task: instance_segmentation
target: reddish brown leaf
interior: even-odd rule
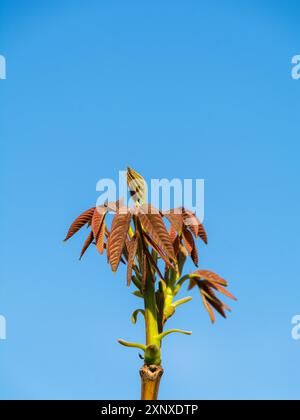
[[[148,249],[146,244],[144,244],[144,249],[146,256],[148,260],[149,266],[154,268],[160,278],[160,279],[164,279],[164,278],[161,273],[161,272],[156,263],[154,259]]]
[[[184,209],[183,212],[183,217],[185,225],[190,229],[196,238],[198,237],[198,228],[199,224],[201,224],[200,222],[193,212],[189,211],[191,210]]]
[[[210,299],[209,302],[214,309],[224,318],[225,318],[226,320],[227,316],[224,309],[225,309],[225,307],[223,303],[218,299]]]
[[[87,238],[85,242],[79,259],[81,259],[83,256],[87,249],[93,241],[94,238],[93,233],[92,231],[91,231]]]
[[[100,254],[103,254],[104,250],[105,231],[106,229],[105,217],[104,215],[102,223],[100,227],[96,241],[96,246]]]
[[[202,292],[201,295],[202,301],[204,306],[208,312],[211,320],[213,324],[216,322],[215,314],[214,313],[205,296]],[[201,293],[201,290],[200,291]]]
[[[199,258],[197,249],[193,236],[191,232],[185,228],[184,227],[182,234],[183,241],[185,246],[195,265],[198,267],[199,262]]]
[[[195,244],[193,250],[192,248],[191,256],[192,260],[194,263],[197,268],[199,264],[199,258],[197,248]]]
[[[189,283],[188,289],[189,291],[193,289],[197,284],[197,281],[196,281],[192,279],[191,279]]]
[[[195,238],[200,237],[206,245],[208,242],[208,240],[206,232],[203,225],[201,223],[197,217],[194,213],[186,209],[185,208],[183,214],[184,218],[184,222],[186,226],[190,229],[195,237]]]
[[[217,297],[215,291],[219,292],[224,295],[231,299],[236,300],[236,298],[224,288],[221,284],[227,287],[227,282],[221,278],[216,274],[210,271],[206,270],[199,270],[192,274],[199,275],[199,278],[191,278],[189,285],[189,291],[197,285],[199,287],[204,305],[208,311],[211,318],[212,322],[215,322],[215,317],[211,315],[213,315],[213,309],[217,311],[222,317],[226,318],[226,311],[230,311],[229,307]]]
[[[84,212],[79,216],[75,219],[75,220],[71,225],[68,232],[66,238],[63,240],[66,241],[69,239],[79,230],[86,224],[90,222],[91,222],[95,209],[95,207],[94,207]]]
[[[122,212],[116,214],[114,218],[112,223],[111,232],[109,238],[109,252],[108,252],[110,264],[114,273],[116,271],[119,265],[123,250],[131,219],[131,213],[129,212],[124,214],[122,210]]]
[[[170,239],[173,244],[175,240],[178,235],[177,236],[177,232],[173,226],[171,225],[169,233]]]
[[[145,240],[147,244],[155,250],[160,257],[161,257],[168,267],[172,268],[173,267],[172,264],[168,258],[165,254],[154,241],[146,232],[142,231],[141,234]]]
[[[203,225],[201,224],[199,224],[198,229],[198,237],[200,237],[206,245],[207,243],[208,245],[208,240],[206,232]]]
[[[201,293],[204,294],[209,303],[222,317],[226,318],[226,314],[224,310],[224,305],[216,296],[212,289],[206,284],[202,282],[199,282],[198,285],[201,290]]]
[[[110,232],[106,232],[107,241],[106,242],[106,252],[108,264],[110,261]]]
[[[106,214],[107,212],[107,207],[103,206],[97,206],[95,210],[92,219],[92,228],[95,239],[96,241],[97,239],[101,228]]]
[[[212,287],[219,292],[231,299],[237,301],[236,297],[233,295],[223,287],[218,284],[214,282],[210,282],[211,287]]]
[[[193,274],[197,275],[201,276],[199,277],[205,280],[211,281],[226,287],[228,285],[227,281],[223,279],[215,273],[211,271],[205,270],[198,270]]]
[[[177,258],[177,256],[179,251],[180,245],[180,240],[179,236],[177,236],[174,241],[173,243],[174,251]]]
[[[164,223],[161,215],[158,210],[149,205],[145,206],[145,205],[139,209],[138,216],[144,228],[147,232],[158,245],[162,250],[167,255],[170,260],[175,260],[174,250],[170,238],[169,234]]]
[[[191,255],[195,246],[195,242],[193,237],[190,231],[186,229],[184,229],[182,235],[184,244],[187,250],[189,255]]]
[[[164,212],[162,213],[164,217],[168,220],[175,231],[180,235],[181,235],[183,224],[183,215],[181,214],[175,213],[175,210],[171,210],[168,212]]]

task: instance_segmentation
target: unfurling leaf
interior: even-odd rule
[[[71,225],[68,232],[66,238],[63,240],[66,241],[69,239],[79,230],[86,224],[91,222],[95,209],[95,207],[94,207],[84,212],[79,216],[75,219],[75,220]]]
[[[132,169],[128,167],[127,172],[127,182],[130,193],[132,197],[135,202],[141,205],[145,204],[146,202],[147,189],[145,181],[143,177]]]

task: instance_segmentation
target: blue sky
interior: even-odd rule
[[[130,314],[138,304],[125,286],[124,269],[114,276],[103,259],[92,248],[80,263],[78,259],[84,233],[64,246],[61,241],[72,218],[94,204],[97,197],[96,183],[101,177],[117,178],[119,170],[132,166],[147,178],[205,178],[205,224],[209,237],[209,246],[201,249],[201,267],[214,270],[230,281],[230,289],[239,299],[228,319],[212,326],[195,290],[193,302],[177,313],[169,325],[194,331],[192,336],[169,336],[164,345],[164,376],[161,387],[162,399],[287,399],[300,397],[299,373],[300,341],[291,340],[291,318],[300,313],[299,222],[299,152],[300,81],[291,79],[291,58],[300,52],[299,18],[300,6],[298,1],[191,1],[43,1],[3,1],[1,5],[0,53],[7,59],[7,80],[0,80],[1,102],[1,239],[0,313],[7,318],[7,341],[0,341],[0,398],[128,399],[139,397],[139,361],[136,350],[124,349],[116,343],[117,338],[143,341],[143,324],[131,325]]]

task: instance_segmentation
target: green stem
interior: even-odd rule
[[[146,348],[144,358],[145,364],[149,366],[153,365],[160,366],[161,362],[161,341],[159,338],[159,332],[156,303],[155,286],[152,280],[151,272],[148,272],[144,292],[145,316],[146,338]]]
[[[192,297],[184,297],[186,298],[179,299],[179,300],[174,302],[173,305],[175,308],[188,302],[192,300]]]
[[[193,275],[188,274],[190,275],[186,275],[179,280],[176,285],[176,288],[180,287],[178,288],[180,288],[186,280],[191,279],[191,276]]]
[[[137,343],[133,343],[127,342],[121,339],[118,340],[119,344],[120,344],[126,347],[135,348],[136,348],[140,349],[144,351],[146,350],[146,346],[142,344]]]
[[[144,295],[145,311],[146,338],[146,346],[152,345],[156,345],[160,349],[160,342],[158,338],[157,338],[159,334],[158,331],[157,313],[156,306],[155,287],[150,275],[147,278],[146,283],[143,295]]]
[[[138,309],[134,311],[131,317],[131,320],[133,324],[136,324],[138,315],[140,312],[145,318],[145,311],[141,309]]]
[[[142,290],[142,283],[136,276],[132,276],[132,281],[136,287],[140,290]]]
[[[187,335],[191,335],[193,333],[189,331],[186,331],[178,329],[172,329],[167,331],[166,331],[162,333],[159,335],[159,339],[161,340],[167,336],[168,335],[174,333],[179,333]]]
[[[164,308],[163,314],[164,312],[164,323],[174,314],[175,308],[173,304],[173,300],[176,294],[175,292],[176,288],[176,281],[180,278],[178,266],[177,268],[176,266],[176,270],[171,270],[171,274],[170,279],[164,293],[165,297]]]

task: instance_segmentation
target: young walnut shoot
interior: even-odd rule
[[[127,265],[127,286],[133,285],[135,289],[134,295],[143,301],[143,307],[134,311],[131,318],[134,325],[139,317],[145,320],[146,342],[142,344],[127,342],[120,339],[119,343],[124,346],[138,349],[143,352],[144,364],[140,371],[142,389],[141,396],[142,400],[156,400],[158,396],[159,384],[163,374],[161,353],[163,340],[170,334],[175,333],[190,335],[191,332],[178,329],[165,329],[166,323],[175,313],[179,307],[191,301],[192,297],[188,296],[180,299],[175,298],[187,282],[189,290],[198,287],[204,305],[213,324],[216,320],[215,311],[226,319],[226,312],[231,309],[217,297],[217,293],[236,300],[234,296],[227,291],[227,282],[216,274],[211,271],[199,269],[190,274],[184,274],[184,267],[189,256],[198,269],[199,259],[195,240],[200,239],[207,245],[207,236],[204,228],[194,213],[184,208],[173,209],[167,212],[163,212],[155,208],[146,202],[146,185],[144,179],[132,169],[128,168],[127,179],[129,190],[135,204],[132,208],[127,207],[120,201],[113,203],[106,203],[100,206],[91,208],[80,215],[72,224],[64,241],[69,239],[85,225],[91,228],[80,255],[82,257],[90,245],[94,243],[100,255],[106,252],[108,262],[113,272],[117,271],[120,263]],[[110,229],[108,225],[108,215],[111,211],[114,214]]]

